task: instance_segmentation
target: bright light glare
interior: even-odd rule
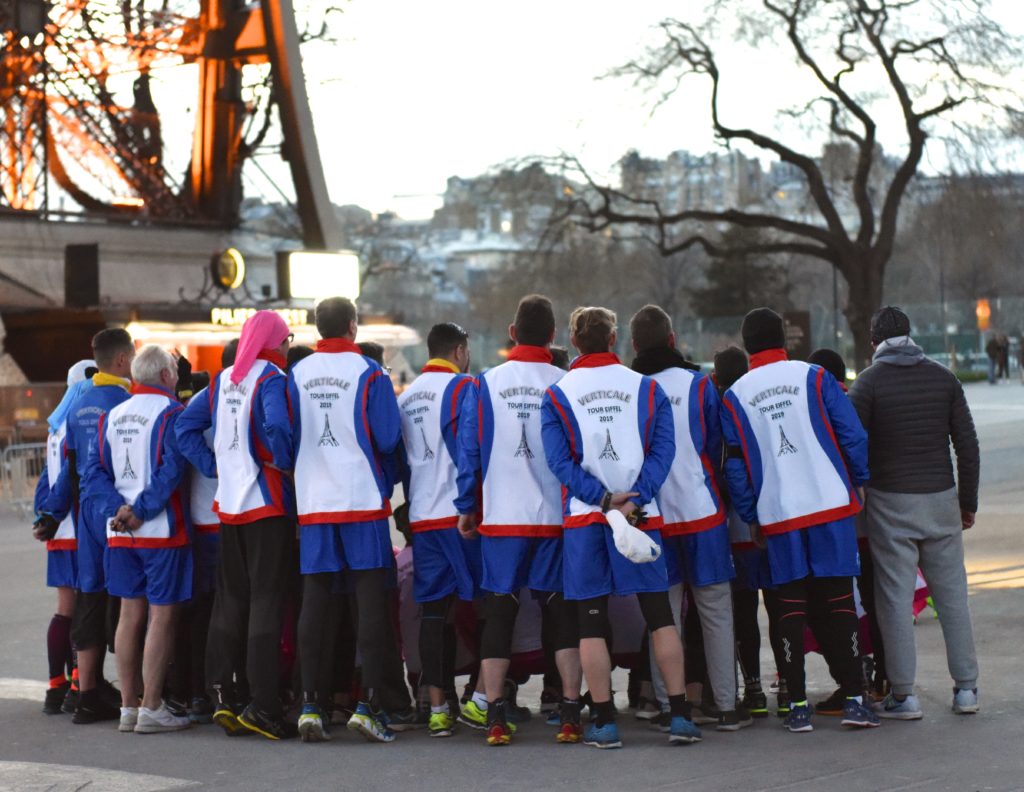
[[[357,299],[360,293],[359,259],[355,253],[350,252],[328,253],[299,251],[289,254],[290,292],[292,297],[300,299],[320,299],[336,296],[346,297],[353,300]]]

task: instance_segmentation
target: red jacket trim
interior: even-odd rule
[[[776,523],[760,525],[765,536],[776,535],[814,526],[846,518],[858,514],[862,508],[860,502],[853,502],[847,505],[781,521]]]
[[[561,524],[555,525],[514,525],[479,525],[478,531],[481,535],[491,537],[515,537],[538,538],[560,538],[564,532]]]
[[[388,518],[392,513],[390,502],[386,500],[380,509],[370,510],[356,510],[333,512],[318,512],[299,515],[298,519],[299,525],[340,524],[374,521]]]
[[[720,506],[716,513],[693,521],[683,521],[671,523],[665,523],[662,529],[663,536],[671,536],[690,535],[703,532],[724,524],[726,517],[725,510]]]
[[[456,528],[458,523],[458,516],[416,521],[410,523],[410,528],[413,533],[419,533],[428,531],[439,530],[450,528]]]
[[[607,520],[604,514],[599,512],[593,512],[584,514],[568,516],[564,518],[563,523],[564,527],[568,529],[585,527],[597,524],[607,525]],[[664,525],[664,521],[661,515],[649,518],[639,526],[640,530],[647,531],[660,530]]]

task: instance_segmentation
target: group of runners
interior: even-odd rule
[[[630,319],[628,344],[619,344],[616,315],[603,307],[577,308],[569,319],[569,340],[578,354],[566,368],[555,364],[556,318],[547,297],[524,296],[512,321],[507,362],[470,376],[470,334],[454,323],[436,324],[426,338],[430,361],[398,397],[377,348],[357,344],[357,307],[344,297],[321,300],[314,315],[320,338],[314,350],[290,349],[291,331],[276,312],[257,312],[225,355],[223,371],[207,381],[158,345],[137,347],[124,329],[104,330],[93,339],[94,358],[70,369],[67,394],[51,418],[47,468],[38,485],[34,534],[49,549],[47,581],[59,594],[47,635],[50,682],[43,711],[72,713],[75,724],[117,720],[120,730],[155,734],[213,721],[229,735],[326,741],[343,708],[347,727],[374,741],[391,742],[398,731],[424,726],[432,738],[450,736],[458,723],[481,731],[493,747],[510,743],[523,710],[510,696],[513,636],[525,597],[539,617],[548,669],[545,703],[559,743],[621,747],[611,681],[616,598],[635,597],[646,633],[636,712],[678,744],[699,742],[702,724],[733,732],[770,713],[760,671],[759,592],[764,596],[779,679],[777,712],[791,733],[813,730],[804,669],[805,635],[813,635],[839,688],[816,708],[852,728],[872,728],[903,706],[885,687],[884,669],[866,677],[857,602],[867,609],[877,661],[881,642],[864,579],[856,525],[868,481],[868,436],[845,391],[842,359],[825,349],[810,363],[787,359],[782,319],[767,307],[750,312],[741,326],[744,347],[720,351],[710,377],[680,354],[669,316],[649,304]],[[419,629],[415,648],[399,640],[392,516],[411,542]],[[455,611],[473,612],[471,679],[460,701],[456,693]],[[103,678],[107,648],[116,656],[119,690]],[[405,663],[414,648],[419,660],[411,698]],[[298,715],[289,717],[282,687],[293,687]],[[348,663],[361,669],[357,686],[338,670]],[[631,346],[632,366],[624,365],[614,351]],[[359,691],[351,706],[338,704],[351,689]],[[400,484],[405,504],[391,510]]]

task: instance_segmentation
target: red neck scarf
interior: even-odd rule
[[[271,349],[264,349],[259,352],[256,359],[267,361],[272,363],[282,370],[287,369],[287,359],[275,350]]]
[[[317,343],[315,349],[316,352],[334,353],[351,352],[362,355],[362,353],[359,347],[351,340],[347,338],[329,338],[325,339],[320,339]]]
[[[530,345],[519,344],[509,350],[507,360],[514,361],[551,364],[553,359],[552,354],[548,348]]]
[[[788,354],[784,348],[774,348],[751,354],[749,365],[749,369],[752,370],[756,368],[774,363],[788,360]]]
[[[174,394],[169,391],[157,386],[150,386],[136,383],[131,386],[130,391],[132,395],[157,395],[176,398]]]
[[[591,368],[612,365],[621,365],[621,361],[614,352],[604,352],[602,353],[591,353],[582,355],[576,358],[570,365],[570,370],[581,368]]]

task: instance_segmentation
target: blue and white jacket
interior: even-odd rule
[[[454,504],[460,514],[473,513],[482,507],[482,519],[478,530],[484,536],[559,537],[562,532],[561,484],[548,467],[543,452],[541,412],[542,400],[547,389],[561,379],[565,372],[551,364],[551,352],[541,347],[518,345],[511,350],[507,362],[481,374],[468,389],[460,412],[458,497]]]
[[[640,526],[647,530],[659,529],[664,525],[655,499],[669,473],[676,450],[672,410],[665,392],[654,380],[631,371],[611,352],[579,356],[560,381],[547,390],[542,403],[542,437],[547,464],[564,487],[563,526],[569,529],[607,522],[600,508],[605,492],[639,492],[633,501],[647,513],[648,519]]]
[[[191,525],[186,488],[187,463],[178,448],[174,424],[184,409],[173,394],[160,388],[135,385],[130,399],[114,407],[100,420],[96,441],[92,446],[83,485],[83,493],[95,514],[108,521],[127,503],[144,525],[128,534],[115,532],[107,528],[107,543],[111,547],[152,548],[172,548],[187,545],[191,540]]]
[[[206,398],[192,398],[177,423],[178,444],[183,454],[204,476],[219,479],[214,509],[223,524],[246,524],[271,517],[294,515],[294,486],[286,473],[293,469],[292,420],[285,375],[275,363],[258,360],[238,385],[231,382],[229,367],[220,373],[208,389]],[[212,426],[214,435],[212,451],[203,434]]]
[[[868,481],[867,436],[849,399],[843,394],[837,382],[820,367],[787,359],[784,350],[776,349],[751,355],[750,370],[725,393],[722,426],[727,445],[742,452],[727,454],[725,472],[733,505],[746,523],[758,522],[767,536],[848,518],[861,511],[862,505],[855,489]]]
[[[390,497],[394,483],[382,460],[392,457],[401,438],[401,423],[398,405],[390,379],[377,363],[363,355],[357,345],[349,339],[322,339],[315,353],[298,362],[290,371],[288,385],[294,417],[296,501],[299,525],[336,524],[386,519],[391,514]]]

